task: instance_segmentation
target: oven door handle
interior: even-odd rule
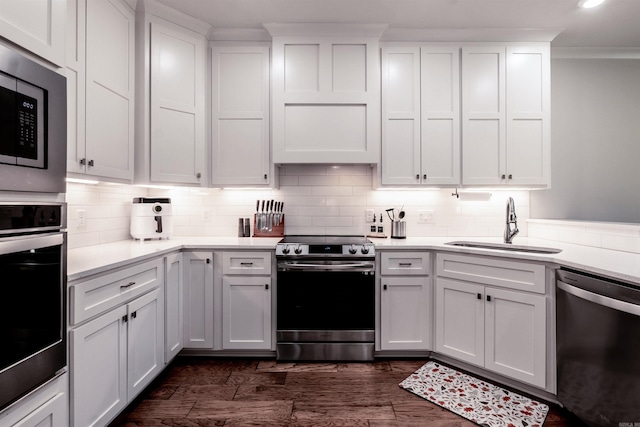
[[[370,262],[366,263],[352,263],[330,264],[297,263],[283,263],[279,265],[279,268],[283,268],[291,270],[340,270],[362,268],[374,269],[374,264]]]
[[[25,236],[14,238],[0,240],[0,255],[8,254],[26,251],[33,249],[38,249],[53,246],[61,245],[64,240],[62,233],[54,233],[56,234],[45,235],[41,235],[37,237]]]

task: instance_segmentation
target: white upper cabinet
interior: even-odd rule
[[[376,26],[364,28],[365,36],[358,35],[358,26],[347,28],[332,26],[328,28],[309,26],[297,27],[292,31],[285,31],[290,27],[284,25],[266,25],[273,37],[273,99],[272,104],[273,126],[273,163],[378,163],[380,156],[380,70],[378,40],[381,29]]]
[[[462,83],[463,185],[509,185],[546,187],[550,184],[550,72],[549,43],[540,44],[504,45],[464,47],[462,51]]]
[[[382,153],[381,184],[386,185],[454,185],[460,183],[460,148],[459,47],[417,47],[386,47],[382,49]]]
[[[21,0],[2,0],[0,6],[0,35],[25,49],[60,67],[65,66],[65,46],[66,0],[27,1]]]
[[[134,153],[135,37],[135,13],[124,0],[75,0],[68,3],[67,59],[68,131],[67,154],[67,171],[72,175],[77,174],[81,177],[88,175],[102,179],[128,183],[133,180]]]
[[[270,162],[270,126],[269,103],[270,49],[265,46],[215,46],[211,48],[212,72],[212,155],[212,185],[270,185],[273,181],[273,168]]]
[[[207,171],[205,129],[205,70],[206,40],[204,35],[147,13],[138,17],[138,35],[139,67],[138,71],[141,99],[137,107],[136,170],[135,183],[206,185]]]

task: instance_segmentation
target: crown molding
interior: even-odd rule
[[[551,58],[554,59],[640,59],[640,47],[619,48],[615,47],[603,48],[575,47],[551,47]]]

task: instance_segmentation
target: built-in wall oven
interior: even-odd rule
[[[287,236],[276,246],[277,270],[277,360],[307,360],[312,361],[326,360],[365,361],[374,359],[375,314],[375,256],[373,244],[362,237],[346,236]]]
[[[0,45],[0,191],[38,192],[43,193],[65,193],[66,158],[66,77],[24,57],[15,51]]]
[[[65,205],[61,203],[9,203],[1,202],[0,208],[0,340],[2,347],[0,354],[0,411],[42,384],[64,372],[66,364],[65,290],[66,282],[66,222]]]

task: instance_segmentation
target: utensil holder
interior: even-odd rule
[[[391,228],[391,238],[399,239],[403,239],[406,238],[406,222],[404,221],[399,221],[395,220],[397,221],[392,221]]]
[[[257,229],[256,225],[257,223],[256,218],[256,214],[254,214],[253,229],[253,237],[284,237],[285,216],[286,215],[282,214],[282,219],[278,225],[273,225],[271,231],[265,230],[261,230]]]

